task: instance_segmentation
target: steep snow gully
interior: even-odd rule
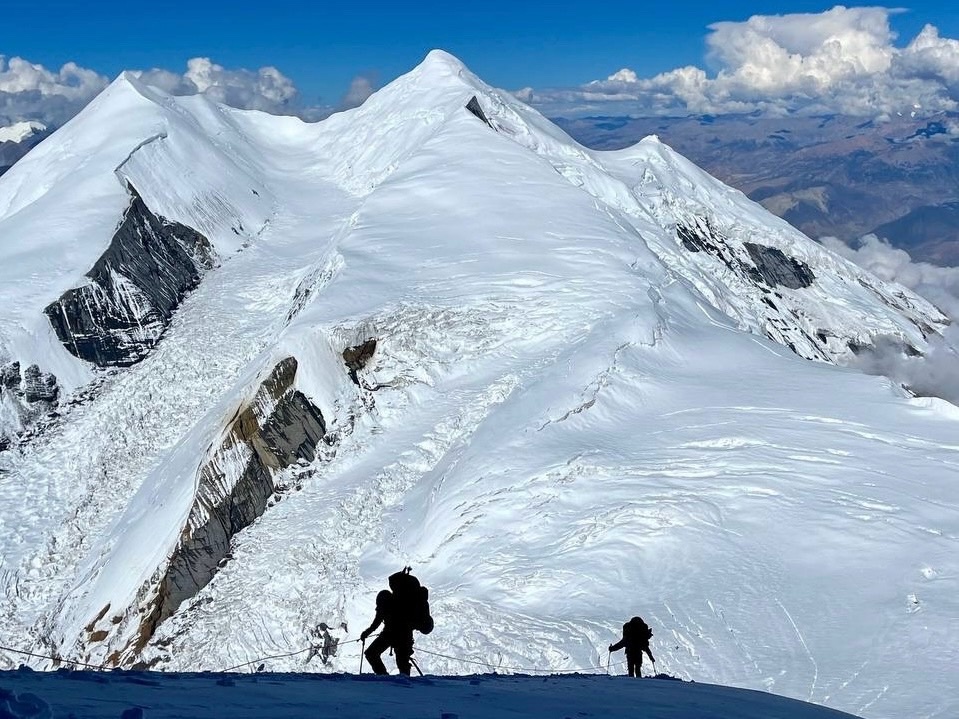
[[[774,692],[871,717],[949,717],[959,712],[954,667],[959,665],[959,409],[843,366],[861,347],[892,337],[905,351],[922,353],[949,321],[930,303],[835,256],[651,138],[618,152],[588,151],[509,94],[490,88],[449,55],[438,51],[359,107],[314,124],[219,106],[202,97],[171,97],[126,75],[0,178],[0,645],[97,665],[175,670],[222,669],[270,655],[270,670],[347,671],[358,663],[357,631],[371,618],[372,598],[390,572],[410,563],[430,586],[437,630],[418,644],[430,673],[463,674],[479,665],[566,670],[599,665],[622,620],[641,612],[655,628],[654,648],[663,669],[676,676]],[[305,666],[302,650],[321,621],[340,643],[336,652]],[[21,661],[0,651],[0,668]],[[882,657],[908,659],[908,672]]]

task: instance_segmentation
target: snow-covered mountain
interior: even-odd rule
[[[23,121],[0,127],[0,176],[6,171],[18,160],[50,133],[47,127],[41,123],[33,121]]]
[[[948,321],[933,305],[837,257],[651,138],[618,152],[590,152],[511,95],[490,88],[449,55],[438,51],[359,107],[314,124],[219,106],[201,96],[173,98],[126,75],[0,178],[0,524],[1,644],[99,664],[209,670],[298,649],[319,621],[349,640],[371,619],[373,596],[389,572],[409,563],[430,587],[437,629],[419,645],[450,657],[558,669],[595,665],[625,618],[640,612],[655,626],[654,649],[664,669],[679,676],[774,691],[872,717],[954,714],[958,636],[959,409],[842,366],[859,349],[888,336],[919,354]],[[352,670],[359,656],[355,643],[344,647],[322,670]],[[471,668],[457,659],[431,657],[431,671],[457,673]],[[298,657],[273,660],[275,669],[302,668]]]

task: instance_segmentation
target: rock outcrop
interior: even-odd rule
[[[136,650],[145,645],[158,625],[211,581],[223,562],[229,559],[232,538],[262,515],[275,488],[273,478],[276,473],[300,461],[309,462],[315,458],[317,446],[324,439],[326,423],[320,411],[294,385],[297,367],[297,360],[291,356],[275,366],[249,403],[240,409],[232,419],[218,448],[199,472],[199,483],[193,508],[173,555],[157,587],[155,599],[146,621],[142,622]]]
[[[59,397],[59,389],[56,376],[50,373],[43,373],[37,364],[32,364],[23,372],[23,398],[29,404],[42,403],[54,404]]]
[[[54,416],[60,399],[60,388],[56,376],[51,373],[43,372],[36,363],[29,366],[21,373],[21,366],[19,362],[13,361],[0,365],[0,451],[4,451],[19,443],[37,429],[36,425],[48,417]]]
[[[766,283],[771,287],[783,286],[792,289],[799,289],[811,286],[815,278],[814,272],[804,263],[786,255],[778,248],[747,242],[744,245],[756,267],[750,274],[755,279]]]
[[[356,346],[346,348],[342,354],[345,363],[348,369],[349,375],[353,383],[360,387],[359,377],[357,373],[364,368],[375,352],[377,345],[376,339],[372,338]]]
[[[21,383],[20,363],[15,361],[0,366],[0,388],[9,390],[13,390],[19,387]]]
[[[483,110],[476,96],[474,94],[465,107],[472,114],[482,121],[492,129],[496,130]]]
[[[59,339],[72,354],[101,367],[133,365],[143,359],[162,336],[175,310],[187,292],[196,287],[204,270],[212,266],[214,258],[212,246],[204,236],[187,226],[161,218],[151,212],[135,189],[128,185],[131,202],[107,249],[87,274],[90,282],[66,292],[44,309]]]

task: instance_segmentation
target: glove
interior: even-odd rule
[[[613,646],[611,643],[608,647],[608,651],[611,652],[614,650]]]
[[[370,634],[370,630],[368,629],[362,632],[360,636],[361,641],[366,641]]]

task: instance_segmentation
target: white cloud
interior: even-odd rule
[[[764,112],[778,115],[793,112],[835,112],[872,117],[910,111],[916,106],[931,110],[953,110],[959,107],[959,41],[941,37],[936,27],[928,25],[907,46],[898,49],[889,18],[898,11],[882,7],[836,7],[819,14],[758,15],[741,22],[719,22],[712,25],[706,39],[709,61],[716,71],[712,77],[699,67],[685,66],[645,79],[628,67],[578,88],[555,91],[534,91],[531,98],[551,115],[572,107],[582,112],[616,101],[621,111],[639,114]]]
[[[226,68],[207,58],[193,58],[188,61],[186,71],[182,73],[157,68],[145,71],[134,71],[142,80],[175,95],[205,94],[218,102],[238,108],[260,110],[276,114],[296,114],[311,119],[318,119],[329,114],[333,108],[321,107],[304,107],[298,103],[298,93],[293,81],[276,68],[269,66],[254,70]],[[70,62],[56,72],[18,57],[8,59],[0,55],[0,128],[22,121],[38,121],[50,127],[59,126],[71,118],[109,84],[109,78]],[[363,88],[352,88],[357,98]]]
[[[926,25],[920,33],[898,56],[895,71],[903,76],[919,78],[939,83],[948,88],[955,97],[959,88],[959,40],[940,37],[938,29],[931,25]]]
[[[342,109],[348,109],[362,105],[366,100],[375,90],[373,81],[370,77],[364,76],[357,76],[351,82],[349,89],[342,99],[341,103]]]
[[[242,109],[262,110],[267,112],[294,114],[293,105],[298,93],[293,82],[274,67],[268,66],[255,71],[243,69],[231,70],[202,57],[189,59],[185,73],[181,75],[162,69],[157,69],[136,73],[145,81],[175,95],[204,94],[218,102]]]
[[[907,386],[919,395],[940,397],[959,405],[959,308],[959,267],[941,267],[922,262],[913,262],[908,253],[873,235],[866,235],[854,248],[833,237],[820,240],[826,247],[874,273],[882,279],[899,283],[926,297],[946,313],[955,322],[941,335],[930,338],[928,351],[922,356],[911,356],[903,351],[902,344],[890,338],[877,341],[874,349],[857,356],[857,366],[865,372],[889,377]]]
[[[835,237],[824,237],[819,241],[827,248],[877,275],[880,279],[901,284],[927,298],[953,319],[959,323],[959,267],[943,267],[924,262],[914,262],[906,250],[893,247],[889,242],[874,235],[866,235],[851,247]]]
[[[634,83],[640,81],[635,71],[628,68],[624,68],[606,78],[608,82],[617,83]]]
[[[91,70],[82,68],[74,63],[68,63],[62,66],[59,71],[53,71],[18,57],[7,58],[0,54],[0,127],[20,121],[34,120],[49,125],[61,124],[67,120],[102,90],[109,83],[107,78]]]

